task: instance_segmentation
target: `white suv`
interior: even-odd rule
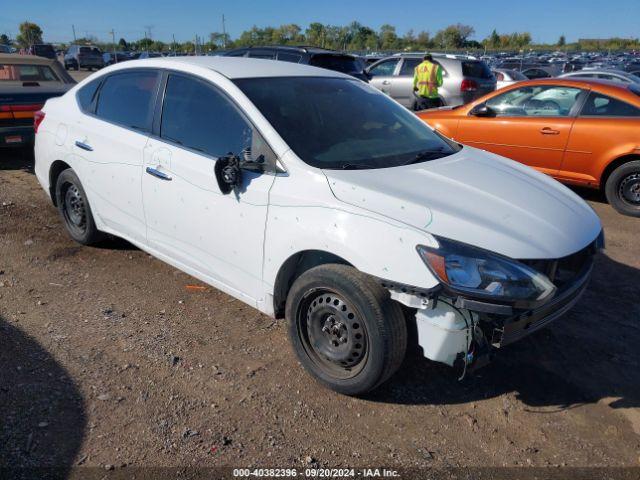
[[[153,255],[272,316],[287,318],[291,340],[302,365],[323,384],[345,394],[363,394],[387,380],[402,363],[408,342],[418,342],[427,358],[467,371],[485,363],[490,353],[551,321],[571,307],[588,284],[594,252],[603,245],[600,220],[589,206],[561,184],[520,164],[445,139],[404,108],[364,82],[336,72],[283,62],[225,57],[177,58],[125,62],[102,70],[57,99],[49,100],[36,118],[36,175],[57,208],[71,237],[82,244],[93,244],[108,234],[120,236]]]

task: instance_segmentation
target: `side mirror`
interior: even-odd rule
[[[242,183],[242,171],[240,165],[240,161],[239,157],[232,154],[226,155],[228,156],[217,158],[214,169],[215,175],[220,189],[223,194],[228,194]]]
[[[480,104],[473,108],[469,113],[474,116],[481,117],[494,117],[496,116],[496,112],[490,107],[489,107],[485,104]]]
[[[241,153],[240,156],[230,153],[226,156],[217,159],[214,170],[217,181],[220,189],[223,194],[228,194],[233,190],[241,185],[243,180],[243,170],[258,172],[263,172],[265,160],[264,155],[260,155],[254,159],[252,155],[250,147],[246,147]]]

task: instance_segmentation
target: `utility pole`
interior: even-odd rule
[[[74,42],[75,44],[77,40],[76,38],[76,34],[75,27],[72,23],[72,28],[73,34]]]
[[[148,25],[146,26],[145,27],[145,39],[147,38],[149,38],[149,40],[152,41],[152,31],[153,25]],[[149,49],[149,45],[147,45],[147,53]],[[147,36],[147,30],[148,32],[148,37]],[[149,42],[149,43],[150,44],[152,42]],[[145,43],[147,43],[146,41]]]
[[[176,50],[175,52],[176,46],[175,34],[172,34],[172,37],[173,41],[171,50],[173,51],[175,57],[176,55],[177,57],[177,53]]]
[[[116,63],[118,62],[117,57],[116,50],[115,37],[115,33],[113,27],[109,33],[111,34],[112,38],[113,48],[114,62]]]
[[[223,39],[223,48],[226,49],[226,29],[225,20],[225,16],[223,13],[222,17],[222,21]]]

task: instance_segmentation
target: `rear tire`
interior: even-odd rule
[[[86,194],[78,177],[72,169],[65,169],[58,177],[55,189],[57,207],[64,225],[71,238],[77,242],[84,245],[91,245],[104,240],[105,234],[97,230]]]
[[[319,383],[335,391],[348,395],[361,395],[374,389],[391,377],[403,362],[407,346],[407,327],[400,305],[390,299],[389,293],[373,279],[350,266],[331,264],[312,268],[301,275],[292,286],[286,302],[286,315],[290,340],[301,364]]]
[[[613,208],[622,214],[635,217],[640,217],[640,160],[635,160],[623,164],[618,167],[611,173],[606,182],[605,187],[605,194],[607,199]]]

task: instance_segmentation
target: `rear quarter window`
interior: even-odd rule
[[[102,79],[98,79],[91,82],[79,89],[76,95],[77,100],[80,107],[83,112],[87,113],[91,113],[95,110],[95,106],[93,102],[97,92],[98,88],[101,83]]]
[[[640,117],[640,108],[623,101],[592,91],[586,101],[580,114],[582,116],[621,117]]]

